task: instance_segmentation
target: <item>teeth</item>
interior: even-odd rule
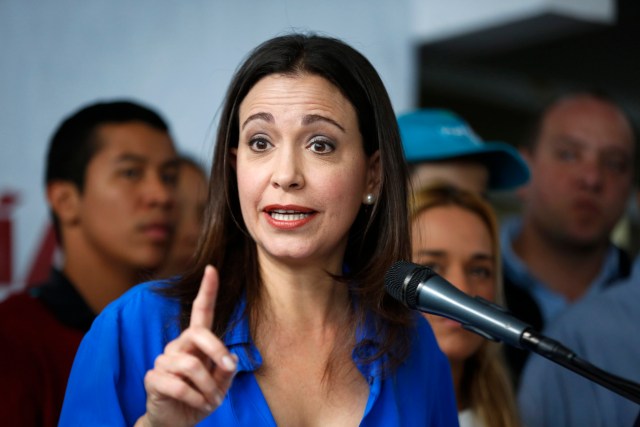
[[[300,220],[306,218],[309,214],[297,213],[294,211],[274,211],[269,214],[275,219],[282,221],[293,221]]]

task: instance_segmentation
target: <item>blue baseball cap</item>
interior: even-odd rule
[[[411,164],[426,162],[462,158],[476,160],[487,167],[489,172],[489,178],[488,189],[493,190],[503,190],[515,188],[528,181],[530,174],[528,166],[514,147],[506,143],[500,142],[485,142],[477,136],[467,123],[451,111],[440,109],[421,109],[398,116],[398,122],[406,160]]]

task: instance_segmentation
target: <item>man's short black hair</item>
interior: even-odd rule
[[[100,142],[97,136],[98,129],[104,124],[121,124],[131,122],[140,122],[160,131],[169,132],[168,126],[164,119],[157,113],[149,108],[130,101],[119,100],[111,102],[102,102],[91,104],[82,108],[66,118],[56,130],[50,142],[46,159],[45,172],[45,185],[57,181],[65,181],[70,182],[76,186],[81,193],[84,188],[86,170],[92,158],[100,150]],[[58,241],[62,243],[62,238],[59,220],[54,211],[50,210],[51,216]]]
[[[65,119],[58,128],[51,139],[46,160],[45,184],[58,180],[69,181],[76,185],[81,192],[84,186],[84,179],[87,166],[100,147],[95,133],[99,127],[106,124],[117,124],[138,121],[165,132],[169,131],[167,123],[160,115],[147,107],[128,101],[98,102],[84,107]]]

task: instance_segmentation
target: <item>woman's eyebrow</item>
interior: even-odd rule
[[[472,259],[477,260],[487,260],[492,261],[494,258],[491,254],[487,253],[477,253],[473,255]]]
[[[261,113],[257,113],[250,116],[243,122],[241,126],[241,130],[245,128],[248,123],[254,120],[262,120],[271,123],[275,122],[274,121],[273,115],[269,113],[263,112],[259,112]]]
[[[417,255],[429,256],[442,257],[446,255],[446,251],[434,249],[435,250],[427,249],[421,249],[416,252]]]
[[[321,121],[329,123],[340,129],[343,133],[347,133],[344,127],[334,120],[324,116],[315,114],[311,114],[303,116],[302,125],[309,125],[316,122]]]

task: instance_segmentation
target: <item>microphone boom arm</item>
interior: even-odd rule
[[[521,338],[522,347],[530,350],[616,393],[640,405],[640,384],[634,382],[612,374],[582,359],[562,344],[537,332],[532,329],[528,329],[523,334]]]

